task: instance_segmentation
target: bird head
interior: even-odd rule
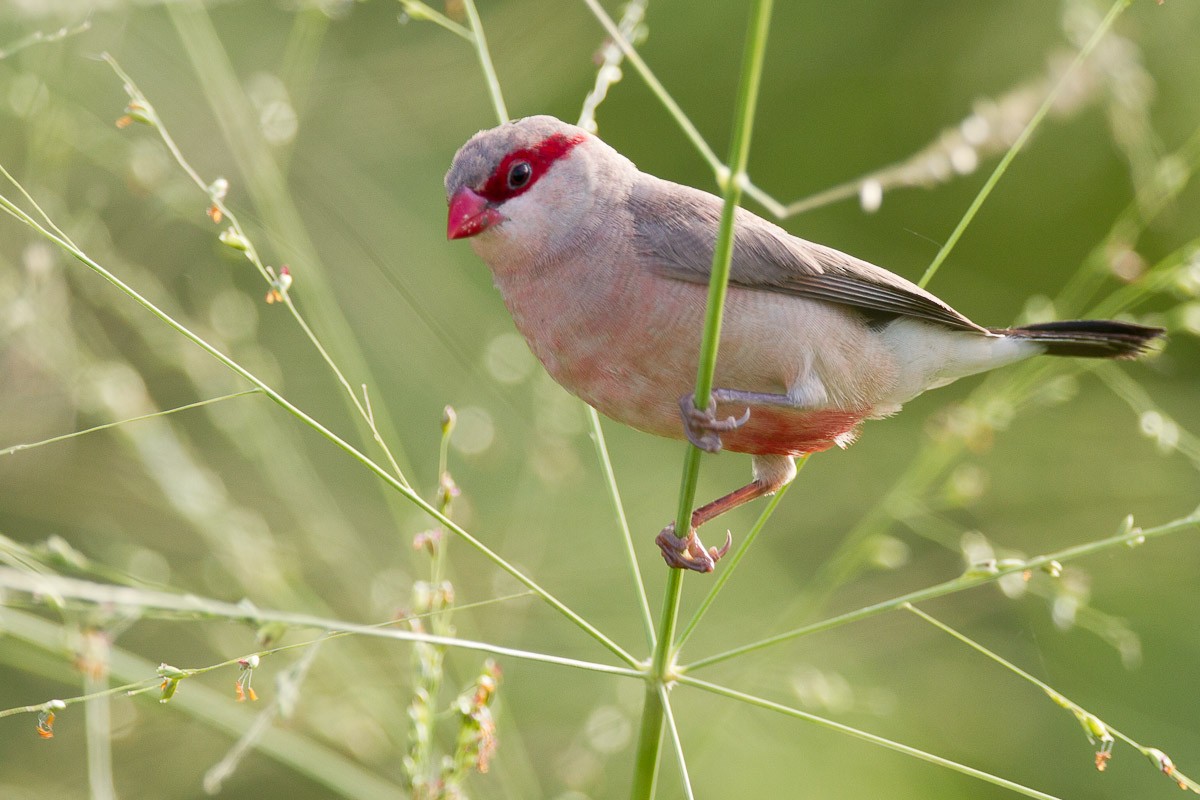
[[[477,133],[457,153],[444,181],[449,205],[447,232],[448,239],[471,238],[474,248],[495,271],[532,259],[544,261],[585,240],[586,233],[610,215],[601,213],[629,180],[622,180],[626,165],[636,173],[631,163],[587,131],[549,116],[532,116]]]

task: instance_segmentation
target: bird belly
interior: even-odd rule
[[[600,284],[559,279],[525,286],[500,285],[505,301],[535,355],[559,384],[610,418],[645,432],[676,439],[685,438],[679,405],[680,398],[694,390],[707,291],[704,286],[660,279],[643,272],[626,272],[621,280],[610,275]],[[890,372],[884,363],[863,370],[867,350],[864,334],[833,306],[766,293],[730,290],[713,386],[790,398],[795,407],[774,404],[752,405],[749,421],[739,429],[722,435],[724,449],[758,455],[796,455],[820,451],[851,441],[858,423],[869,415],[876,390],[862,385],[861,374],[877,379]],[[740,416],[747,406],[734,404],[719,409],[719,417]]]

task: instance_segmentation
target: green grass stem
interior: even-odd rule
[[[467,16],[472,36],[488,90],[490,98],[500,124],[506,123],[510,119],[500,86],[496,71],[490,53],[484,31],[474,0],[463,0],[463,6]]]
[[[115,586],[49,574],[33,575],[21,570],[0,566],[0,588],[25,594],[77,599],[103,606],[165,610],[207,619],[241,620],[258,625],[270,623],[378,638],[422,643],[450,647],[628,677],[641,677],[644,673],[639,667],[630,668],[495,645],[491,643],[392,628],[404,620],[365,625],[307,614],[258,608],[244,603],[229,603],[192,594],[182,595],[137,587]],[[0,718],[10,713],[0,711]]]
[[[698,129],[646,64],[610,16],[596,0],[583,0],[610,37],[620,48],[651,91],[679,126],[716,175],[719,183],[723,184],[728,173],[728,169],[700,133]]]
[[[163,417],[185,411],[253,394],[262,394],[261,390],[255,388],[203,400],[165,410],[106,423],[82,430],[56,436],[35,442],[15,445],[4,449],[0,449],[0,456],[6,455],[68,440],[124,425],[158,417]]]
[[[694,671],[798,638],[862,620],[912,604],[951,594],[995,582],[1006,575],[1045,568],[1053,562],[1062,563],[1122,546],[1139,546],[1149,540],[1200,526],[1200,509],[1189,515],[1155,527],[1143,529],[1130,526],[1113,536],[987,570],[972,570],[959,577],[939,584],[772,636],[689,663],[680,671]]]
[[[1082,724],[1094,720],[1089,727],[1096,730],[1085,728],[1090,739],[1105,732],[1138,750],[1144,757],[1152,757],[1150,748],[1139,743],[1100,719],[1041,680],[969,637],[910,604],[904,604],[902,608],[1002,666],[1019,677],[1039,688],[1058,705],[1073,713]],[[1200,794],[1200,786],[1173,767],[1168,774],[1180,787]]]
[[[612,503],[617,522],[621,532],[621,538],[631,575],[632,584],[637,597],[637,603],[643,623],[648,649],[653,650],[656,639],[653,619],[631,532],[605,440],[598,412],[584,403],[589,421],[589,431],[597,453],[608,495]]]
[[[713,603],[717,596],[728,582],[743,558],[782,500],[791,484],[783,486],[770,500],[755,523],[743,537],[736,549],[721,562],[721,567],[704,599],[700,602],[688,623],[684,627],[677,640],[677,650],[681,650]],[[806,455],[796,466],[801,467],[808,460]]]
[[[441,513],[412,489],[348,442],[294,405],[270,386],[161,309],[81,250],[40,225],[5,196],[0,195],[0,208],[29,226],[113,285],[171,328],[199,347],[233,372],[260,390],[289,413],[345,452],[442,525],[470,544],[493,563],[525,585],[557,611],[627,664],[636,665],[638,661],[616,643],[497,553]]]
[[[285,727],[275,726],[265,733],[256,746],[257,751],[300,775],[305,775],[328,789],[332,794],[352,800],[393,800],[404,795],[401,788],[331,748]],[[170,706],[232,737],[239,737],[253,722],[256,713],[235,702],[231,692],[224,693],[192,681],[172,698]],[[28,642],[48,652],[62,655],[65,628],[34,615],[0,607],[0,619],[7,636]],[[144,676],[155,674],[158,665],[115,646],[110,653],[109,668],[111,676],[130,685],[142,685]],[[45,704],[19,710],[23,713],[38,712]],[[149,681],[151,689],[157,688],[160,679],[156,677]],[[64,714],[58,725],[68,724],[69,717]]]
[[[1010,165],[1037,129],[1062,92],[1069,84],[1078,68],[1090,55],[1124,10],[1131,4],[1133,0],[1116,0],[1105,17],[1052,90],[1001,159],[952,232],[918,282],[919,286],[926,287],[944,262]]]
[[[679,683],[698,689],[809,722],[818,726],[841,733],[866,742],[925,761],[1038,800],[1062,800],[1054,796],[992,774],[869,732],[760,697],[688,676],[681,676]]]
[[[729,178],[723,185],[723,206],[714,253],[694,398],[697,408],[707,408],[712,388],[725,298],[733,250],[735,212],[741,197],[773,4],[771,0],[757,0],[752,7],[734,116]],[[660,757],[664,711],[660,694],[651,685],[647,690],[635,766],[634,785],[630,796],[636,800],[648,800],[653,796],[654,782]],[[670,679],[675,651],[675,635],[682,589],[682,571],[671,569],[668,573],[662,612],[648,680],[662,685]],[[676,521],[676,536],[688,536],[700,465],[700,450],[689,443],[685,458]],[[609,35],[620,36],[614,27]],[[633,61],[631,48],[625,55]]]

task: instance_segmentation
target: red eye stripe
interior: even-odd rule
[[[565,156],[576,146],[585,140],[586,134],[569,135],[555,134],[548,137],[533,147],[520,149],[507,154],[479,191],[480,195],[493,202],[501,202],[521,194],[534,185],[553,163]],[[530,178],[524,185],[516,189],[508,188],[508,173],[513,164],[519,161],[527,161],[533,169]]]

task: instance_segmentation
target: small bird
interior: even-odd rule
[[[668,525],[655,539],[668,565],[709,573],[730,546],[705,548],[695,532],[700,525],[757,497],[772,494],[796,477],[794,457],[852,443],[862,420],[887,417],[925,390],[1036,355],[1133,359],[1165,331],[1119,321],[1059,321],[996,330],[979,326],[938,298],[900,276],[826,246],[806,241],[740,207],[735,214],[735,241],[711,405],[698,410],[692,397],[722,199],[712,194],[651,176],[594,135],[550,116],[532,116],[477,133],[459,149],[446,176],[449,240],[466,238],[493,273],[495,286],[534,354],[558,383],[610,418],[651,434],[688,440],[708,453],[726,450],[753,454],[753,482],[695,510],[685,537]]]

